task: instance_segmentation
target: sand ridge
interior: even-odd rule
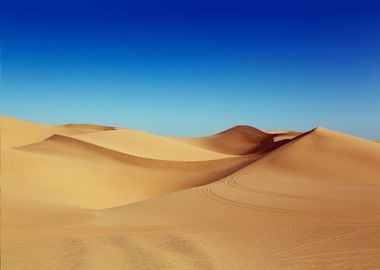
[[[184,143],[174,139],[130,129],[117,129],[117,130],[75,135],[72,136],[80,140],[124,152],[140,156],[151,158],[179,161],[185,161],[208,160],[219,159],[237,156],[239,155],[232,155],[219,153]]]

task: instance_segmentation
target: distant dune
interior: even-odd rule
[[[264,131],[248,126],[237,126],[208,137],[194,138],[165,137],[130,129],[86,124],[72,124],[57,126],[35,124],[2,116],[1,122],[1,269],[102,269],[374,269],[380,269],[380,144],[318,127],[307,132],[283,131]]]
[[[286,142],[300,134],[297,133],[285,133],[281,132],[275,133],[267,133],[253,127],[247,126],[237,126],[208,137],[198,138],[183,138],[178,140],[192,145],[220,153],[236,155],[246,155],[252,153],[261,153],[269,151]]]

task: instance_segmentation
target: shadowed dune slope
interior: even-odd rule
[[[64,124],[66,125],[62,125],[62,127],[67,127],[71,129],[85,131],[100,131],[111,130],[115,130],[116,128],[114,127],[106,126],[91,124]]]
[[[196,138],[175,138],[178,140],[189,144],[195,146],[221,153],[233,155],[244,155],[252,153],[264,153],[272,150],[288,142],[301,134],[298,132],[284,132],[280,131],[276,132],[266,132],[250,126],[236,126],[211,136]]]

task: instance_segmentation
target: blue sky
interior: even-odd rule
[[[197,136],[206,135],[239,124],[246,124],[265,129],[286,129],[305,130],[321,126],[368,138],[380,138],[380,5],[373,1],[291,1],[112,1],[42,1],[2,0],[0,8],[1,75],[0,114],[45,123],[55,124],[71,122],[86,122],[130,127],[167,135],[182,136]]]

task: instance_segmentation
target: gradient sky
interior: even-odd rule
[[[239,124],[248,124],[264,129],[282,129],[305,130],[321,126],[368,138],[380,138],[380,1],[336,1],[332,0],[304,1],[244,1],[240,0],[228,1],[111,1],[44,1],[0,0],[1,77],[0,114],[42,123],[57,124],[71,122],[86,122],[130,127],[161,134],[179,136],[197,136],[206,135]]]

